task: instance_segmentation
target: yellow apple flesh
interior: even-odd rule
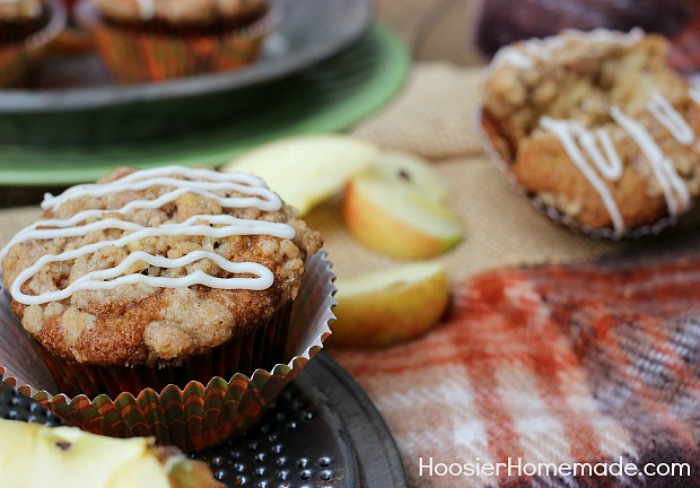
[[[443,264],[435,262],[423,262],[398,266],[391,269],[347,279],[338,279],[336,284],[338,291],[336,296],[337,304],[335,311],[337,318],[332,327],[334,333],[329,340],[331,346],[347,348],[372,348],[387,347],[413,339],[423,334],[438,323],[448,304],[449,298],[449,288],[446,271]]]
[[[404,182],[409,182],[426,195],[429,199],[439,203],[447,204],[449,200],[449,192],[444,182],[435,171],[430,163],[415,155],[398,151],[388,151],[380,154],[375,160],[373,167],[374,170],[382,175],[386,179],[398,179]]]
[[[263,178],[271,189],[276,192],[289,204],[297,208],[301,215],[305,215],[313,207],[341,190],[353,176],[369,167],[377,157],[379,153],[378,149],[371,144],[349,136],[335,135],[320,135],[318,136],[304,136],[285,139],[264,145],[245,154],[223,167],[221,171],[230,172],[238,171],[256,174]]]
[[[64,427],[52,428],[40,425],[0,419],[0,438],[7,440],[0,444],[0,471],[3,485],[15,488],[37,488],[47,486],[67,486],[99,488],[129,488],[146,484],[151,488],[223,488],[222,484],[214,480],[208,466],[202,462],[189,460],[182,454],[174,454],[155,446],[153,438],[116,439],[85,433],[76,428]]]
[[[353,178],[346,190],[343,205],[343,213],[347,227],[360,242],[375,250],[393,257],[403,259],[427,259],[441,254],[456,246],[463,239],[463,231],[458,219],[447,205],[448,195],[447,190],[429,165],[418,160],[394,155],[387,155],[377,159],[373,167]]]

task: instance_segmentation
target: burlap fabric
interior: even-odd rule
[[[417,459],[435,456],[435,462],[503,461],[507,457],[523,457],[523,461],[562,462],[608,460],[621,456],[628,460],[680,460],[698,444],[694,429],[699,423],[697,403],[698,334],[683,314],[694,306],[697,274],[676,261],[668,274],[657,264],[647,264],[651,285],[633,275],[634,263],[627,267],[594,266],[529,268],[533,264],[587,261],[611,252],[622,253],[669,238],[648,239],[638,243],[616,244],[593,240],[558,227],[536,212],[505,180],[481,152],[472,117],[478,104],[480,71],[458,69],[445,64],[419,64],[402,94],[381,113],[357,127],[353,132],[384,147],[410,151],[430,159],[451,187],[452,204],[467,230],[463,244],[444,257],[455,287],[455,311],[445,324],[419,341],[387,351],[336,353],[338,359],[367,390],[393,431],[413,486],[482,486],[503,483],[574,486],[581,483],[596,486],[598,481],[574,478],[419,477]],[[337,197],[315,210],[307,220],[323,232],[330,258],[339,277],[390,266],[396,262],[358,245],[344,229]],[[36,208],[0,211],[0,243],[38,215]],[[657,299],[683,298],[671,306]],[[625,483],[634,486],[646,481],[626,478]],[[596,292],[595,300],[585,300],[587,292]],[[625,329],[639,320],[641,329]],[[616,304],[626,304],[624,311],[615,310]],[[670,233],[684,238],[683,229]],[[656,437],[663,445],[651,444]]]
[[[599,256],[619,246],[585,238],[553,225],[533,209],[528,202],[515,192],[482,153],[474,124],[474,115],[479,102],[480,69],[461,69],[445,63],[423,63],[416,67],[403,92],[382,112],[354,129],[353,133],[384,147],[412,152],[430,159],[451,187],[453,207],[462,218],[466,234],[465,242],[444,258],[452,272],[451,279],[457,280],[481,270],[503,265],[541,262],[545,260],[559,261],[584,259]],[[341,276],[392,265],[393,261],[366,249],[355,242],[344,229],[338,201],[334,200],[317,209],[308,219],[311,225],[322,231],[337,274]],[[4,243],[18,230],[39,214],[38,209],[0,210],[0,242]]]

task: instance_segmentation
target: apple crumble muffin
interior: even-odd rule
[[[296,210],[285,204],[256,177],[240,173],[228,175],[205,169],[173,167],[141,171],[121,167],[97,184],[76,186],[57,196],[46,196],[42,220],[20,232],[2,252],[2,277],[11,294],[13,307],[27,330],[52,354],[80,363],[110,366],[169,363],[207,352],[229,340],[245,335],[269,320],[296,297],[304,273],[306,256],[318,252],[322,238],[297,217]]]
[[[568,31],[559,36],[517,43],[501,50],[493,60],[485,85],[482,124],[491,145],[519,186],[546,208],[550,214],[578,229],[613,238],[646,233],[662,226],[689,209],[700,191],[700,155],[698,141],[700,134],[700,91],[669,66],[667,59],[669,44],[664,38],[636,30],[626,33],[598,30],[587,33]]]

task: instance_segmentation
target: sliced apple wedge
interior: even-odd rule
[[[332,346],[351,348],[371,348],[386,347],[410,340],[423,334],[438,322],[447,307],[449,298],[449,288],[445,266],[438,262],[423,262],[403,265],[386,270],[347,279],[338,279],[336,283],[338,290],[336,297],[337,303],[335,310],[337,320],[332,326],[333,334],[329,340]]]
[[[395,180],[399,180],[403,182],[409,182],[422,192],[430,199],[438,203],[447,204],[449,200],[449,192],[445,183],[434,170],[430,163],[412,154],[396,151],[382,152],[376,159],[373,167],[378,173],[382,174],[385,179]]]
[[[0,445],[0,471],[3,485],[19,488],[36,488],[48,486],[88,486],[92,488],[128,488],[147,485],[151,488],[224,488],[222,484],[213,479],[209,466],[202,462],[191,460],[175,449],[157,447],[153,438],[117,439],[90,434],[76,428],[64,427],[52,428],[40,425],[0,419],[0,438],[5,439]]]
[[[457,245],[463,239],[463,231],[458,219],[448,206],[448,191],[428,164],[402,155],[389,154],[377,159],[373,167],[353,178],[346,190],[343,205],[343,213],[347,227],[361,243],[375,250],[396,258],[407,259],[426,259],[442,254]]]
[[[226,172],[236,171],[253,173],[263,178],[271,189],[276,192],[289,204],[297,208],[303,216],[314,206],[341,190],[354,175],[369,167],[380,153],[375,146],[359,139],[340,135],[321,135],[319,136],[304,136],[285,139],[264,145],[249,152],[236,159],[221,169]]]

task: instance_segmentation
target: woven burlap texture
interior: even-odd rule
[[[476,154],[480,152],[480,143],[475,130],[475,113],[478,106],[482,69],[463,69],[444,63],[419,64],[409,79],[402,95],[396,99],[390,107],[362,124],[353,131],[356,135],[385,147],[405,150],[419,154],[432,160],[439,160]]]
[[[403,92],[379,114],[354,129],[353,133],[383,147],[408,151],[430,159],[450,186],[452,197],[451,204],[463,222],[466,238],[460,246],[442,258],[447,262],[453,282],[476,272],[504,265],[585,259],[599,256],[619,246],[578,235],[554,225],[531,207],[528,201],[516,192],[481,152],[474,124],[474,114],[479,104],[478,95],[482,71],[457,68],[444,63],[417,64]],[[396,262],[359,245],[344,228],[339,197],[314,210],[308,218],[309,224],[322,232],[337,274],[344,276],[391,266]],[[15,209],[0,212],[0,242],[5,243],[15,232],[39,215],[38,209]]]
[[[451,190],[451,205],[462,221],[466,237],[460,246],[442,258],[448,266],[453,282],[483,270],[505,265],[588,259],[602,255],[621,246],[575,234],[554,224],[534,210],[528,201],[510,186],[506,179],[483,154],[475,125],[475,115],[480,103],[479,95],[483,69],[461,69],[445,63],[423,63],[416,67],[402,94],[381,113],[357,127],[352,133],[384,147],[412,152],[431,160]],[[343,226],[339,197],[316,209],[308,218],[309,223],[322,231],[337,275],[344,276],[390,266],[396,262],[364,248],[351,238]]]

